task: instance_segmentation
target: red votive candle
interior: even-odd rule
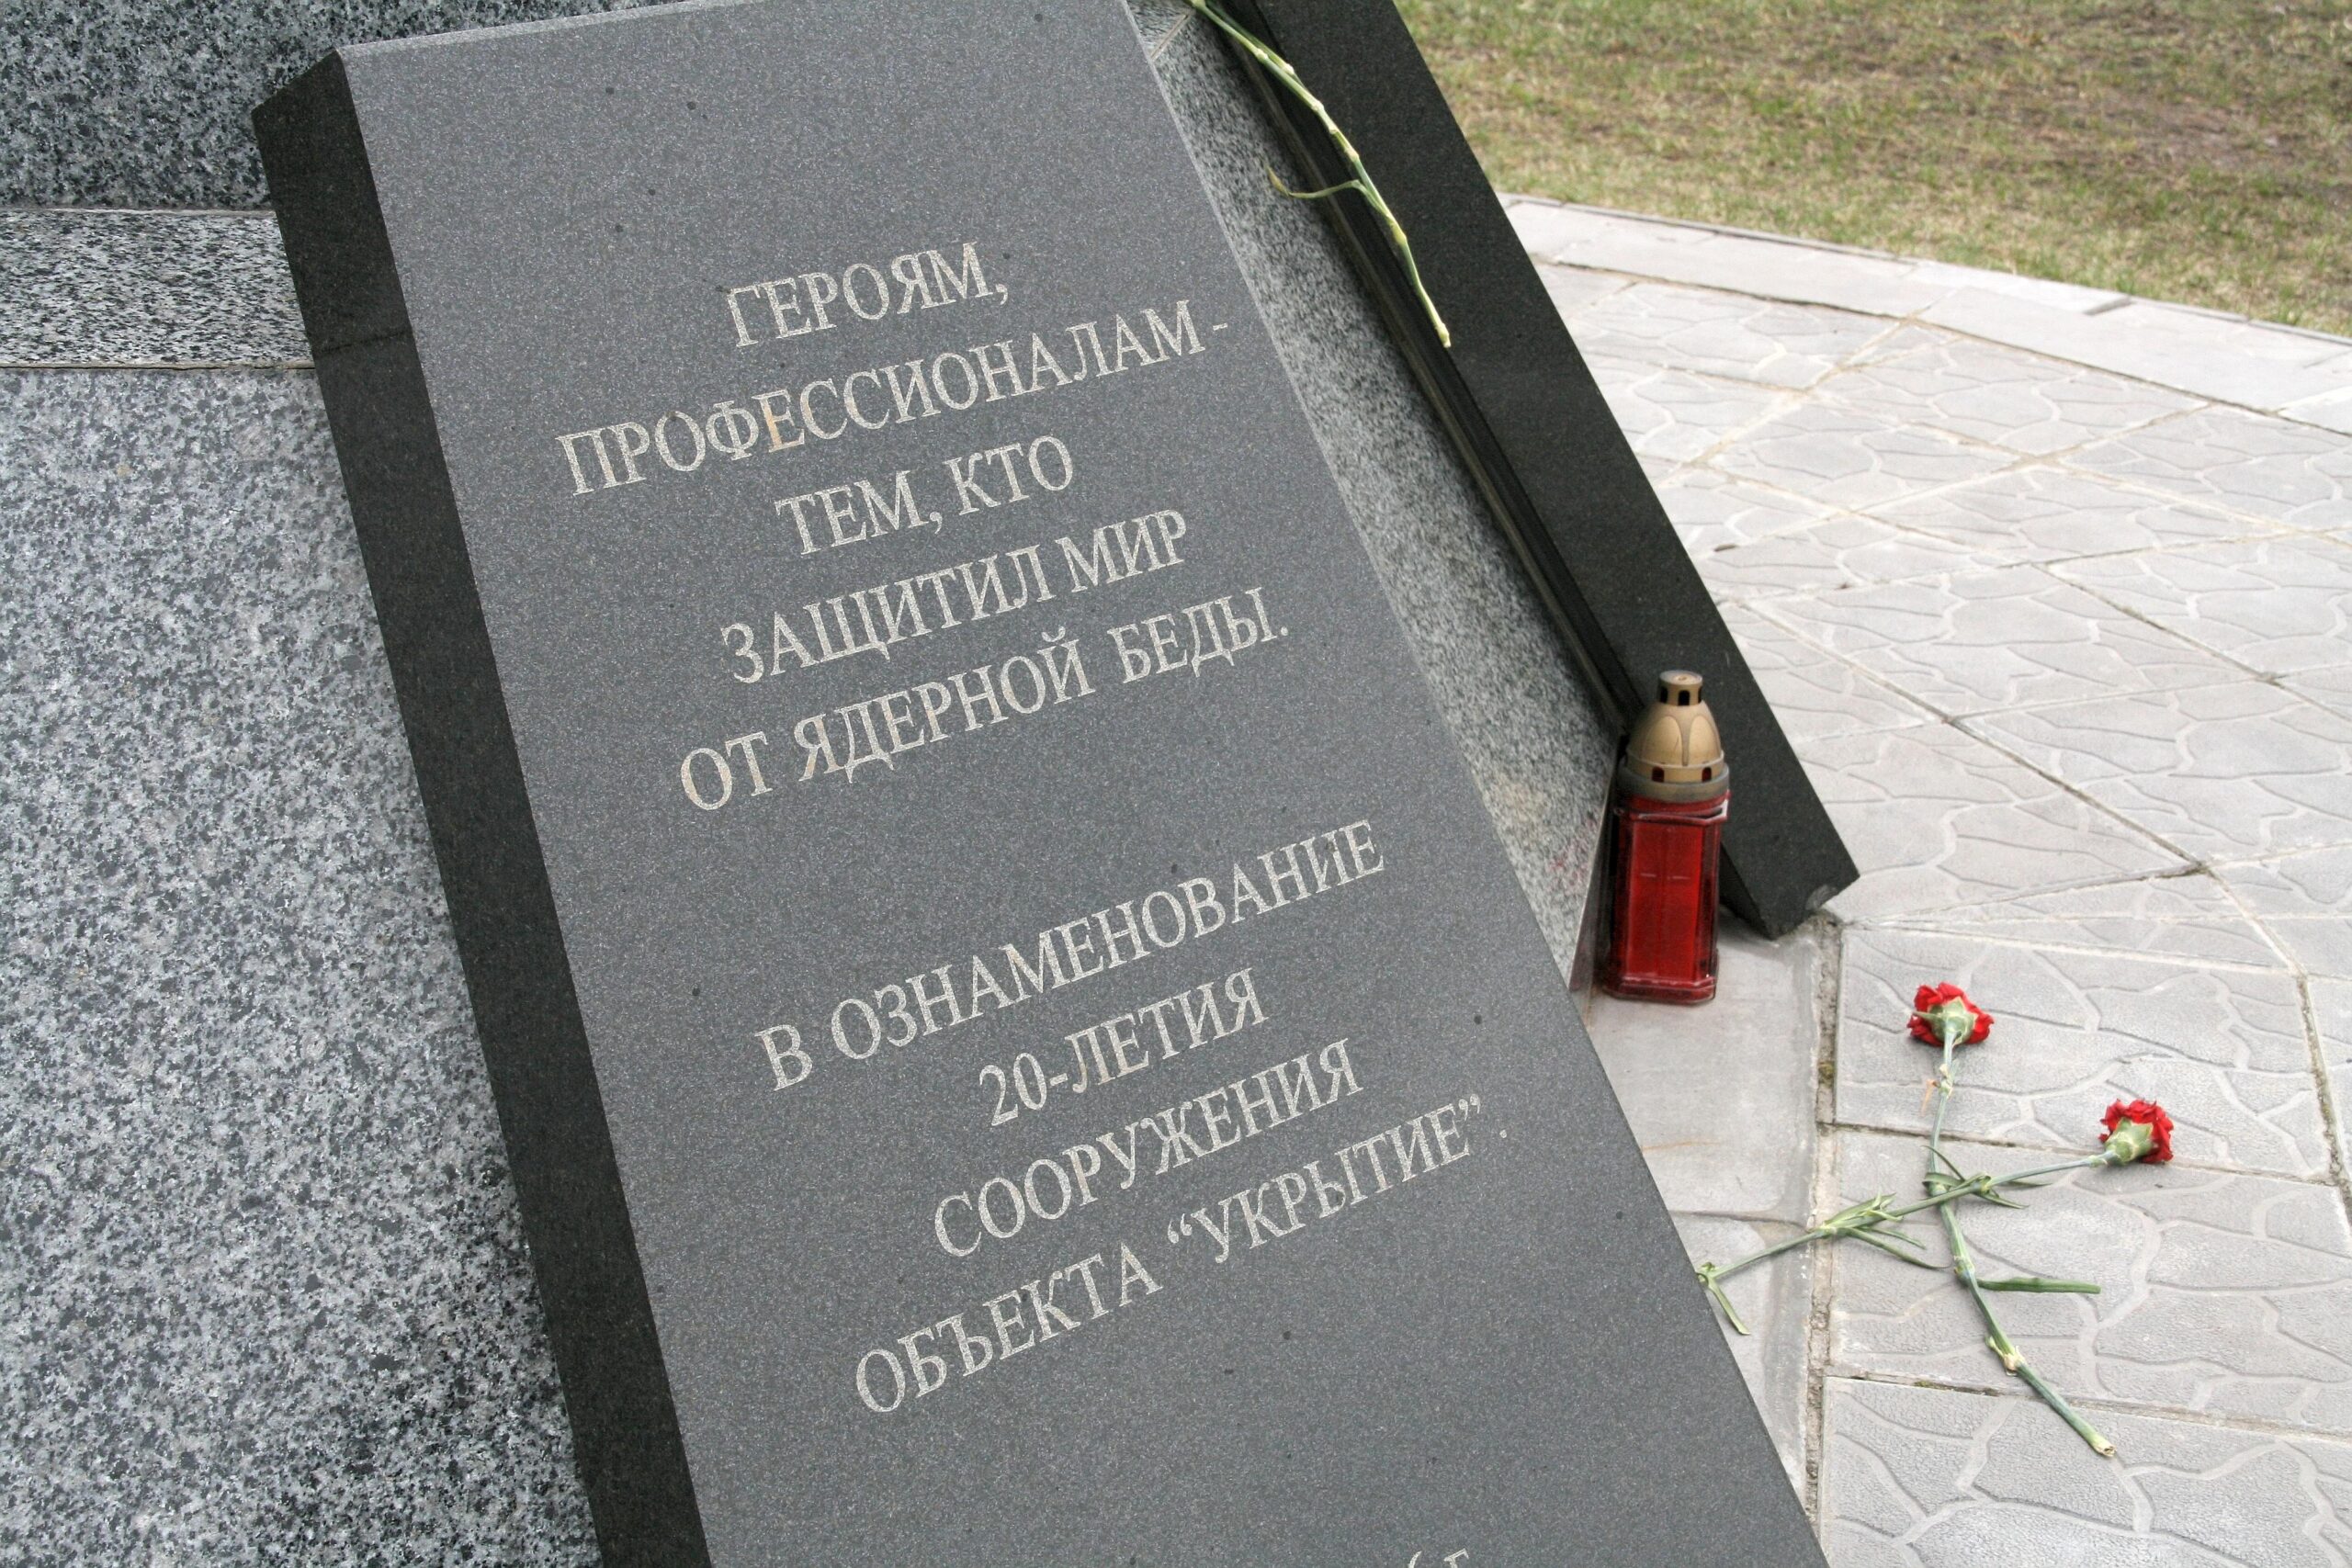
[[[1614,852],[1610,934],[1600,975],[1602,988],[1620,997],[1692,1004],[1709,1000],[1716,990],[1718,880],[1721,833],[1728,810],[1728,768],[1713,717],[1703,699],[1700,675],[1671,670],[1660,677],[1657,698],[1635,726],[1618,770],[1612,811]]]

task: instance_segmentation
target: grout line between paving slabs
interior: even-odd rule
[[[2352,1170],[2348,1170],[2345,1155],[2344,1131],[2336,1118],[2326,1060],[2310,976],[2299,972],[2296,977],[2301,1017],[2316,1085],[2323,1135],[2338,1199],[2346,1205],[2347,1222],[2352,1224]]]
[[[2288,965],[2267,965],[2233,959],[2199,957],[2143,951],[2131,947],[1990,934],[1967,929],[1968,923],[1945,918],[1939,925],[1936,911],[1921,915],[1857,920],[1849,923],[1863,931],[1969,940],[1983,946],[2086,956],[2125,958],[2132,961],[2200,971],[2212,970],[2239,974],[2278,976],[2300,979],[2300,972]],[[2208,922],[2198,919],[2130,916],[2145,923],[2199,927]],[[2277,945],[2269,931],[2259,932],[2268,944]],[[2175,875],[2199,874],[2197,868]]]
[[[2187,686],[2172,686],[2138,694],[2149,698],[2160,698],[2188,691],[2206,691],[2241,684],[2274,686],[2293,700],[2330,713],[2332,708],[2286,684],[2284,674],[2267,674],[2222,651],[2149,618],[2127,604],[2119,604],[2087,585],[2065,579],[2049,570],[2049,562],[2007,562],[2004,564],[1984,564],[1960,571],[1937,571],[1879,581],[1875,583],[1838,583],[1823,588],[1790,588],[1734,600],[1726,596],[1716,602],[1719,606],[1736,606],[1764,619],[1773,629],[1797,640],[1799,646],[1819,653],[1892,694],[1926,715],[1928,719],[1958,731],[2031,771],[2116,818],[2186,861],[2196,870],[2204,870],[2207,862],[2200,856],[2194,856],[2151,829],[2131,820],[2097,799],[2082,794],[2068,783],[2034,764],[1969,724],[1972,720],[2008,712],[2039,712],[2046,707],[2066,707],[2096,699],[2098,694],[2076,694],[2073,696],[2055,696],[2028,703],[2001,703],[1994,707],[1973,707],[1967,712],[1951,712],[1897,684],[1891,675],[1871,668],[1840,649],[1832,649],[1800,626],[1790,626],[1788,619],[1771,613],[1771,606],[1793,600],[1816,600],[1827,592],[1838,592],[1848,588],[1894,588],[1897,585],[1918,585],[1922,583],[1939,583],[1973,571],[2007,571],[2010,569],[2028,569],[2031,571],[2039,571],[2055,583],[2085,592],[2129,621],[2139,623],[2165,639],[2227,666],[2231,671],[2210,682],[2196,682]],[[1891,525],[1849,509],[1849,513],[1837,513],[1837,517],[1860,517],[1904,531],[1903,525]],[[1923,538],[1937,538],[1931,534],[1918,534]],[[1763,538],[1778,538],[1778,534],[1770,534]],[[1826,517],[1823,522],[1832,522],[1836,517]]]
[[[2132,482],[2070,468],[2063,471],[2154,502],[2199,506],[2246,527],[2245,531],[2166,544],[2067,553],[2037,559],[2007,559],[1973,554],[1966,564],[1887,577],[1799,586],[1759,588],[1733,602],[1752,603],[1818,595],[1851,589],[1931,581],[2021,566],[2045,569],[2071,561],[2151,553],[2225,543],[2251,543],[2279,537],[2329,536],[2324,529],[2308,530],[2222,506],[2189,501]],[[1900,535],[1947,546],[1962,543],[1908,520],[1886,516],[1866,506],[1833,506],[1820,516],[1792,523],[1692,557],[1694,567],[1708,558],[1849,519],[1870,523]],[[1799,502],[1820,505],[1819,499],[1769,480],[1730,472],[1706,459],[1777,415],[1769,415],[1736,431],[1699,457],[1675,464],[1665,479],[1691,468]],[[2003,467],[1971,478],[1929,486],[1871,505],[1930,501],[2010,473],[2027,471],[2057,459],[2017,455],[1989,446],[2012,459]]]
[[[2177,1157],[2167,1163],[2172,1170],[2207,1175],[2243,1177],[2290,1183],[2335,1191],[2336,1180],[2333,1168],[2318,1175],[2301,1175],[2265,1168]],[[1982,1135],[1946,1127],[1945,1140],[2011,1152],[2022,1156],[2078,1155],[2084,1152],[2080,1145],[2025,1143],[1996,1134]],[[1886,1137],[1919,1138],[1926,1131],[1920,1126],[1898,1126],[1871,1121],[1837,1122],[1838,1130]]]
[[[1847,1368],[1837,1363],[1830,1340],[1839,1247],[1825,1247],[1814,1277],[1812,1320],[1808,1326],[1805,1429],[1808,1514],[1823,1528],[1827,1384],[1831,1380],[1931,1390],[2033,1404],[2027,1393],[2003,1384],[1977,1384]],[[1838,1121],[1836,1113],[1836,1051],[1842,1000],[1842,950],[1847,926],[1833,918],[1824,926],[1824,971],[1815,983],[1821,1032],[1817,1049],[1815,1213],[1826,1213],[1843,1195],[1836,1179],[1839,1131],[1917,1136],[1918,1130]],[[2227,1166],[2177,1161],[2183,1168],[2226,1176],[2247,1175],[2328,1188],[2352,1214],[2352,1190],[2347,1190],[2342,1133],[2330,1111],[2323,1058],[2306,972],[2282,951],[2298,987],[2332,1168],[2325,1177],[2294,1177]],[[2345,1443],[2347,1436],[2285,1423],[2083,1394],[2069,1394],[2078,1405],[2124,1416],[2167,1420],[2284,1439]],[[1964,1142],[2037,1154],[2050,1151],[1997,1138],[1967,1137]],[[2234,905],[2274,948],[2278,940],[2223,886]]]
[[[2166,641],[2230,667],[2213,679],[2125,694],[2097,690],[2026,701],[2006,701],[1954,712],[1897,683],[1897,679],[1860,662],[1855,655],[1835,648],[1783,616],[1770,613],[1770,605],[1789,604],[1802,596],[1795,594],[1737,602],[1807,649],[1833,659],[1890,691],[1934,718],[1957,728],[1973,719],[2066,706],[2117,695],[2152,698],[2243,683],[2271,684],[2300,702],[2314,702],[2281,684],[2284,678],[2250,668],[2225,652],[2209,647],[2045,570],[2038,563],[2019,563],[1994,570],[2039,570],[2054,584],[2084,592],[2122,617],[2139,623]],[[1869,586],[1932,586],[1959,573],[1945,573],[1935,576],[1892,581]]]
[[[1834,593],[1870,588],[1947,583],[1953,578],[1983,572],[2023,570],[2037,571],[2057,585],[2083,592],[2122,617],[2143,626],[2165,639],[2218,661],[2254,682],[2273,686],[2296,701],[2327,706],[2285,684],[2290,678],[2308,672],[2274,673],[2249,664],[2229,651],[2211,646],[2099,591],[2098,586],[2059,576],[2052,568],[2075,560],[2167,553],[2226,543],[2256,544],[2283,536],[2248,534],[2104,552],[2085,552],[2041,560],[1974,560],[1965,566],[1861,582],[1849,582],[1762,592],[1749,597],[1722,599],[1720,603],[1747,608],[1807,648],[1826,655],[1887,689],[1927,714],[1954,725],[1990,715],[2062,706],[2091,699],[2080,694],[1953,712],[1905,689],[1850,654],[1834,648],[1770,607],[1800,600],[1819,601]],[[1792,532],[1852,517],[1940,544],[1952,543],[1939,534],[1849,507],[1808,524],[1794,525],[1744,543],[1760,544]],[[2317,538],[2334,544],[2332,536],[2264,520],[2267,526],[2290,528],[2286,538]],[[2219,679],[2164,690],[2184,692],[2235,682]],[[1905,499],[1928,499],[1957,487],[1946,484]],[[2217,508],[2234,521],[2248,515]],[[1708,553],[1712,555],[1740,547],[1727,546]],[[1776,491],[1780,488],[1742,479]],[[1798,491],[1779,491],[1801,500]],[[2154,500],[2177,499],[2151,495]]]
[[[2328,1158],[2331,1181],[2348,1224],[2352,1224],[2352,1160],[2347,1159],[2346,1133],[2338,1117],[2312,987],[2314,976],[2258,913],[2252,909],[2228,880],[2216,874],[2211,880],[2237,911],[2272,946],[2294,979],[2318,1104],[2324,1143]]]
[[[1803,309],[1822,310],[1938,330],[1962,338],[2019,352],[2038,352],[1928,319],[1921,313],[1945,301],[1938,299],[1911,311],[1894,314],[1817,299],[1799,299],[1781,294],[1754,292],[1599,266],[1586,266],[1531,249],[1526,254],[1538,265],[1626,277],[1637,281]],[[2210,394],[2100,364],[2047,353],[2042,356],[2117,378],[2222,404],[2304,428],[2336,434],[2328,428],[2283,412],[2301,399],[2288,399],[2273,407],[2213,397]],[[2230,314],[2201,311],[2192,307],[2126,294],[2095,310],[2068,312],[2086,320],[2131,304],[2207,317],[2263,332],[2274,332],[2331,343],[2345,342],[2333,334]],[[1637,222],[1725,232],[1804,249],[1839,251],[1842,246],[1752,231],[1732,231],[1635,214],[1610,212],[1611,216]],[[1858,254],[1916,265],[1923,259],[1865,252]],[[1570,205],[1522,197],[1532,205],[1574,209]]]
[[[1832,506],[1822,516],[1785,525],[1736,545],[1717,547],[1709,556],[1854,517],[1909,536],[1948,545],[1959,542],[1907,519],[1885,516],[1872,507],[1934,500],[2011,474],[2048,468],[2129,496],[2165,505],[2206,512],[2241,526],[2241,531],[2165,543],[2060,554],[2029,561],[1980,557],[1975,565],[1882,579],[1878,582],[1908,581],[2014,565],[2051,566],[2076,560],[2165,552],[2231,543],[2256,543],[2282,538],[2325,539],[2340,545],[2334,532],[2343,525],[2306,525],[2282,522],[2212,498],[2186,496],[2157,488],[2132,477],[2074,467],[2070,459],[2091,447],[2125,435],[2143,434],[2165,420],[2210,411],[2210,403],[2110,434],[2102,434],[2051,454],[2023,455],[1965,436],[1921,426],[1951,440],[2009,458],[2003,467],[1971,478],[1937,483],[1869,505]],[[1781,497],[1818,506],[1819,498],[1770,480],[1731,472],[1708,460],[1738,436],[1751,433],[1775,414],[1745,426],[1699,457],[1676,462],[1666,477],[1693,468]],[[1765,590],[1758,597],[1786,597],[1876,583],[1843,582],[1817,587]]]
[[[1801,1462],[1804,1479],[1802,1500],[1818,1532],[1825,1523],[1826,1393],[1830,1378],[1930,1388],[2023,1401],[2022,1393],[1972,1385],[1842,1372],[1832,1364],[1831,1325],[1836,1304],[1838,1247],[1820,1247],[1811,1280],[1802,1413]],[[1814,1213],[1827,1213],[1842,1194],[1837,1179],[1840,1130],[1915,1136],[1916,1129],[1840,1122],[1836,1111],[1837,1043],[1840,1015],[1845,923],[1830,916],[1822,924],[1815,992],[1818,1030],[1815,1046]],[[2017,763],[2108,819],[2179,856],[2187,865],[2155,876],[2117,877],[2109,886],[2193,875],[2208,867],[2205,856],[2193,855],[1984,735],[1962,726],[1963,716],[1948,714],[1896,686],[1838,650],[1823,648],[1766,610],[1770,602],[1824,590],[1793,589],[1728,601],[1751,610],[1805,647],[1813,648],[1875,684],[1887,686],[1900,700]],[[2326,1066],[2307,975],[2263,922],[2250,914],[2232,893],[2231,901],[2283,961],[2297,987],[2314,1091],[2319,1099],[2329,1169],[2323,1177],[2304,1177],[2247,1171],[2238,1167],[2184,1162],[2185,1168],[2227,1175],[2250,1174],[2331,1189],[2340,1202],[2352,1203],[2352,1175],[2347,1175],[2344,1130],[2336,1121],[2327,1090]],[[1723,473],[1712,461],[1737,441],[1814,396],[1837,377],[1849,371],[1903,324],[1923,324],[1947,333],[1953,330],[1903,316],[1835,363],[1835,367],[1805,389],[1774,388],[1765,412],[1731,429],[1693,457],[1674,466]],[[2087,448],[2201,412],[2216,405],[2245,407],[2188,392],[2198,404],[2116,430],[2097,433],[2069,446],[2041,454],[2021,454],[1953,432],[1938,432],[1962,446],[1996,450],[2009,460],[1996,474],[2044,465],[2081,473],[2070,461]],[[2126,1415],[2157,1416],[2233,1430],[2327,1440],[2329,1435],[2282,1424],[2211,1416],[2203,1413],[2086,1397],[2080,1403]],[[2233,536],[2251,540],[2283,527],[2293,536],[2313,532],[2208,500],[2175,496],[2124,477],[2093,475],[2129,493],[2143,495],[2157,502],[2195,506],[2260,531]],[[2072,583],[2123,616],[2147,626],[2168,639],[2213,656],[2221,666],[2237,674],[2211,683],[2234,686],[2240,680],[2284,688],[2281,680],[2116,603],[2085,584]],[[2057,562],[2099,556],[2153,553],[2176,547],[2161,544],[2135,548],[2056,557],[2045,561],[1973,560],[1969,565],[1892,581],[1947,579],[1962,571],[1991,570],[2019,564],[2034,567],[2054,581],[2068,582],[2047,569]],[[1850,517],[1874,522],[1901,534],[1949,544],[1942,536],[1850,506],[1833,510],[1823,517],[1759,536],[1757,541]],[[2149,959],[2188,968],[2225,969],[2234,972],[2278,973],[2261,965],[2225,960],[2200,960],[2155,955]],[[1994,477],[1990,474],[1923,490],[1902,499],[1925,499]],[[1997,1138],[1969,1139],[1970,1143],[2034,1153],[2046,1150]],[[1767,481],[1744,479],[1762,490],[1812,503],[1813,499]],[[1977,935],[1973,939],[1989,946],[2051,946]],[[1925,911],[1906,918],[1922,922],[1936,919],[1939,911]],[[2060,706],[2080,698],[2062,698],[2026,706]],[[1760,297],[1718,288],[1707,291],[1750,299]],[[1857,923],[1863,929],[1885,929],[1867,919]],[[1945,934],[1968,939],[1973,933],[1951,930]],[[2098,366],[2088,367],[2102,374],[2120,374]],[[2085,946],[2082,952],[2120,951]],[[2268,410],[2255,410],[2267,417],[2279,417]],[[1975,334],[1953,332],[1954,336],[1972,339]]]
[[[1814,991],[1816,1029],[1814,1044],[1814,1113],[1815,1143],[1812,1190],[1813,1215],[1830,1213],[1838,1190],[1835,1114],[1836,1057],[1842,989],[1844,925],[1826,911],[1821,918]],[[1838,1248],[1833,1245],[1817,1248],[1807,1306],[1800,1428],[1800,1464],[1805,1481],[1801,1499],[1818,1533],[1824,1525],[1826,1378],[1831,1345],[1830,1325],[1835,1299]]]
[[[2106,805],[2065,779],[2002,744],[1999,740],[1961,722],[1947,720],[1956,731],[1975,740],[2026,769],[2117,823],[2198,869],[2209,869],[2213,857],[2189,852],[2147,826],[2132,819],[2118,809]],[[2312,845],[2309,848],[2329,848],[2333,845]],[[2207,691],[2214,687],[2186,688]],[[2322,712],[2331,711],[2312,704]]]
[[[2079,1407],[2126,1416],[2193,1425],[2213,1429],[2342,1446],[2352,1445],[2352,1435],[2247,1416],[2228,1416],[2175,1406],[2132,1402],[2068,1391],[2067,1400]],[[2012,1392],[2007,1385],[1973,1384],[1940,1379],[1889,1373],[1859,1368],[1840,1368],[1827,1371],[1828,1378],[1842,1382],[1951,1393],[2004,1400],[2041,1408],[2040,1401],[2029,1391]]]
[[[2226,406],[2191,393],[2179,394],[2199,399],[2193,407],[2161,413],[2115,429],[2093,433],[2070,445],[2043,453],[2026,454],[1975,436],[1934,426],[1918,427],[1960,446],[2007,459],[2001,468],[1969,478],[1927,486],[1895,499],[1905,502],[1928,500],[2010,473],[2030,470],[2038,466],[2057,466],[2068,473],[2162,503],[2202,509],[2263,530],[2281,529],[2300,535],[2324,531],[2267,517],[2222,501],[2184,496],[2161,490],[2128,476],[2110,475],[2074,467],[2072,460],[2091,448]],[[1733,444],[1788,411],[1778,408],[1736,428],[1692,457],[1677,464],[1677,468],[1704,467],[1709,472],[1798,501],[1818,504],[1818,499],[1771,481],[1734,474],[1716,466],[1713,460]],[[1888,336],[1893,327],[1859,345],[1810,387],[1801,389],[1773,388],[1717,374],[1713,378],[1745,388],[1759,388],[1804,401],[1840,375],[1869,367],[1858,359]],[[1943,536],[1858,505],[1834,507],[1826,516],[1762,536],[1758,540],[1856,516],[1910,536],[1951,544]],[[2121,550],[2085,552],[2081,555],[2052,558],[2057,561],[2175,548],[2170,544]],[[2248,534],[2220,539],[2184,541],[2185,547],[2267,536]],[[1704,378],[1712,374],[1674,365],[1662,367],[1688,375]],[[1987,561],[1974,570],[2004,564],[2046,565],[2050,562],[2003,563]],[[1759,298],[1720,291],[1734,299]],[[1934,331],[1951,331],[1927,323]],[[1807,590],[1789,590],[1781,596]]]
[[[1962,722],[1937,714],[1936,722],[1945,725],[1958,734],[1975,741],[2042,779],[2064,794],[2077,800],[2102,818],[2151,842],[2196,869],[2203,869],[2209,864],[2206,857],[2188,852],[2153,830],[2131,819],[2119,811],[2099,801],[2071,783],[2010,750],[1993,738],[1963,726]],[[1906,699],[1924,708],[1926,705],[1915,699]],[[1843,658],[1832,652],[1831,657]],[[2116,880],[2136,880],[2132,877]]]

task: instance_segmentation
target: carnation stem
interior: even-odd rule
[[[1401,265],[1442,345],[1451,348],[1451,333],[1426,288],[1404,228],[1379,190],[1355,148],[1318,98],[1283,56],[1227,16],[1216,0],[1188,0],[1189,4],[1313,114],[1349,168],[1352,178],[1313,192],[1292,191],[1269,171],[1269,176],[1278,190],[1304,199],[1320,198],[1351,189],[1359,192],[1380,222],[1390,247]]]
[[[1799,1235],[1741,1258],[1728,1265],[1702,1264],[1698,1271],[1736,1330],[1747,1334],[1719,1289],[1721,1281],[1775,1257],[1823,1240],[1844,1237],[1875,1243],[1900,1259],[1922,1267],[1934,1266],[1887,1247],[1886,1228],[1891,1223],[1931,1208],[1945,1208],[1966,1197],[1990,1198],[1996,1190],[2075,1169],[2112,1163],[2102,1155],[2092,1155],[1993,1177],[1983,1176],[1951,1180],[1944,1190],[1913,1202],[1890,1207],[1883,1197],[1860,1203]],[[1992,1288],[2052,1290],[2054,1284],[2029,1287],[2005,1282]],[[2075,1293],[2097,1293],[2097,1286],[2081,1286]]]
[[[1988,1331],[1987,1344],[2003,1366],[2030,1387],[2093,1450],[2105,1458],[2116,1453],[2113,1444],[2088,1423],[2054,1387],[2042,1379],[2029,1364],[2000,1325],[1988,1295],[1979,1280],[1956,1207],[1947,1201],[1936,1209],[1947,1238],[1952,1271],[1968,1291]],[[1945,1163],[1939,1143],[1952,1090],[1951,1058],[1957,1040],[1946,1031],[1937,1082],[1937,1107],[1929,1138],[1928,1169],[1923,1182],[1930,1198],[1943,1196],[1956,1186],[1955,1179],[1939,1168]],[[2095,1156],[2075,1164],[2108,1164],[2103,1156]]]

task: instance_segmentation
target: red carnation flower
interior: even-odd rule
[[[2118,1158],[2116,1163],[2163,1163],[2172,1159],[2171,1135],[2175,1124],[2158,1103],[2138,1099],[2129,1102],[2116,1101],[2105,1111],[2102,1142]]]
[[[1971,1001],[1962,988],[1948,982],[1918,987],[1909,1024],[1910,1035],[1925,1043],[1940,1047],[1949,1037],[1954,1044],[1971,1044],[1984,1041],[1995,1020]]]

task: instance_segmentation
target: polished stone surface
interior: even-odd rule
[[[587,0],[330,0],[324,4],[79,5],[73,0],[17,0],[0,28],[0,100],[15,106],[6,123],[0,202],[17,206],[255,208],[266,201],[261,172],[245,117],[260,100],[337,45],[616,8]]]
[[[0,987],[0,1118],[10,1163],[6,1295],[13,1347],[0,1371],[0,1543],[45,1543],[43,1561],[460,1560],[576,1563],[593,1550],[514,1200],[380,646],[315,387],[306,374],[57,373],[0,378],[0,611],[11,741],[0,803],[16,920]]]
[[[7,376],[0,430],[1,622],[16,728],[0,801],[20,923],[7,951],[0,1125],[17,1160],[6,1291],[25,1348],[0,1365],[0,1557],[39,1541],[30,1561],[583,1562],[594,1554],[492,1115],[332,451],[307,373],[109,370]],[[1484,511],[1413,392],[1315,211],[1268,191],[1254,107],[1179,0],[1141,0],[1139,22],[1348,497],[1565,970],[1577,937],[1609,745]],[[9,214],[0,217],[0,362],[195,366],[301,358],[272,220],[263,214]]]
[[[278,367],[308,364],[310,358],[274,219],[265,213],[0,211],[0,367]]]
[[[277,0],[247,5],[205,0],[187,6],[84,5],[73,0],[17,0],[0,14],[0,101],[12,107],[0,130],[0,206],[257,209],[267,197],[246,118],[253,107],[329,51],[345,44],[627,8],[644,0]],[[1147,43],[1161,39],[1177,22],[1182,0],[1130,0]],[[791,62],[777,62],[779,75],[788,77]]]

